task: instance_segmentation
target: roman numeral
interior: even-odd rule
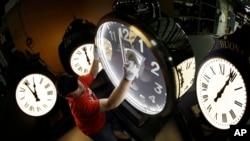
[[[41,78],[39,83],[42,84],[44,79],[42,78]]]
[[[81,55],[82,54],[81,51],[77,50],[76,53],[76,54]],[[84,47],[83,50],[85,49]]]
[[[40,108],[42,107],[37,106],[36,108],[38,112],[43,110]]]
[[[43,104],[42,106],[46,109],[48,106],[49,105]]]
[[[220,74],[224,75],[225,73],[225,64],[219,64],[220,72]]]
[[[191,67],[192,61],[191,62],[187,62],[186,65],[186,69],[189,69]]]
[[[230,74],[229,78],[230,76],[230,81],[233,82],[237,75],[236,73],[231,70],[233,69],[230,69]]]
[[[207,108],[208,111],[211,112],[212,107],[210,103]]]
[[[53,95],[53,91],[51,90],[49,91],[47,91],[47,95]]]
[[[235,100],[234,103],[235,104],[241,107],[242,107],[243,104]]]
[[[214,118],[217,120],[217,113],[216,111]]]
[[[206,102],[208,99],[208,95],[203,95],[202,98],[203,98],[203,102]]]
[[[204,78],[206,81],[206,82],[210,82],[209,81],[211,78],[207,75],[205,73]]]
[[[238,87],[238,88],[233,89],[236,91],[242,89],[242,87]]]
[[[216,74],[212,66],[210,68],[214,75],[216,75]]]
[[[235,120],[236,116],[233,110],[231,109],[229,112],[233,120],[234,118]]]
[[[21,87],[20,88],[19,92],[25,92],[25,89]]]
[[[45,85],[45,87],[46,89],[50,87],[50,84],[49,83]]]
[[[222,122],[226,123],[227,121],[227,117],[225,113],[223,113],[222,116]]]
[[[34,107],[32,106],[30,106],[29,109],[30,111],[34,111]]]
[[[207,84],[202,82],[202,91],[206,91],[208,87],[208,85]]]

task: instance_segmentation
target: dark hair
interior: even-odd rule
[[[66,74],[63,74],[58,76],[56,84],[57,90],[59,94],[60,95],[65,97],[66,95],[67,97],[67,94],[76,90],[78,86],[78,80],[77,76],[74,76]]]

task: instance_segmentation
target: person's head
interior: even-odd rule
[[[78,80],[77,76],[73,76],[66,74],[65,74],[58,76],[58,78],[56,84],[57,90],[59,94],[60,95],[64,97],[73,97],[78,98],[82,96],[84,92],[84,87],[82,83]]]

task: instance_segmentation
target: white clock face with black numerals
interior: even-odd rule
[[[51,111],[55,104],[57,100],[57,91],[55,86],[52,80],[47,76],[43,74],[39,73],[32,73],[23,77],[19,82],[16,88],[15,94],[16,98],[17,104],[22,111],[27,114],[31,116],[41,116],[46,114],[50,111]]]
[[[219,129],[229,129],[231,125],[235,125],[239,123],[243,116],[246,109],[247,103],[247,92],[245,83],[243,77],[240,72],[235,65],[226,59],[219,57],[212,57],[207,60],[201,65],[197,75],[196,86],[196,91],[199,105],[203,114],[210,124]]]
[[[91,67],[93,62],[94,57],[93,54],[94,48],[94,44],[90,44],[84,44],[76,48],[72,53],[70,57],[70,65],[73,71],[78,75],[84,75],[88,73],[89,73]]]

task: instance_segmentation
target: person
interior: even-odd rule
[[[134,60],[128,60],[124,63],[123,68],[123,75],[118,86],[112,89],[111,93],[108,97],[102,98],[97,98],[94,92],[90,88],[93,81],[98,73],[98,65],[99,59],[96,46],[95,48],[93,64],[88,74],[81,76],[72,76],[68,74],[63,74],[58,77],[56,84],[58,91],[58,93],[62,96],[67,100],[76,125],[84,134],[88,136],[95,141],[117,141],[117,139],[109,125],[106,120],[106,112],[116,108],[123,102],[130,87],[132,82],[138,75],[140,69],[138,65],[136,64]]]

